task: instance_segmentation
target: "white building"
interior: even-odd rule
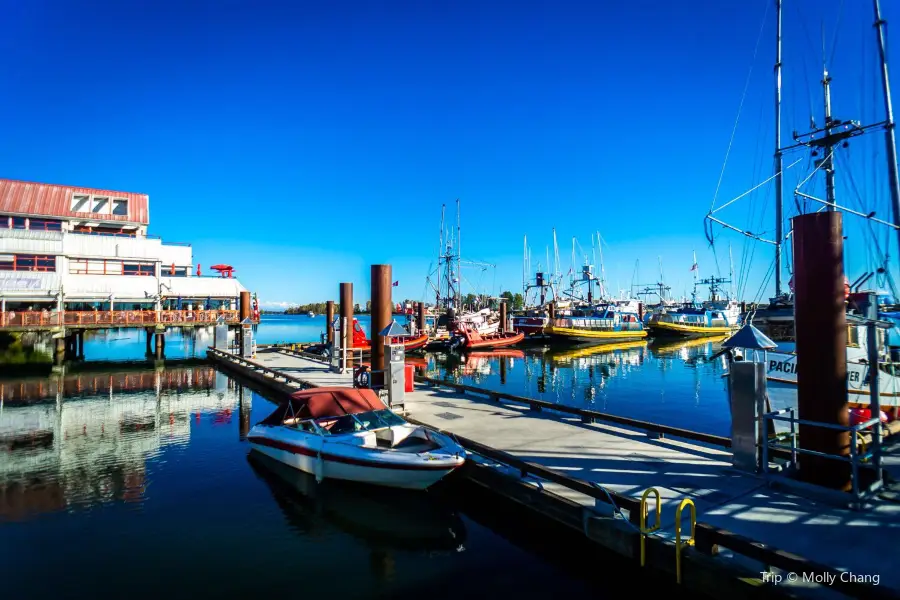
[[[166,242],[149,234],[149,196],[143,194],[0,179],[0,300],[3,311],[62,308],[66,310],[211,309],[236,309],[240,292],[246,289],[227,271],[200,277],[201,267],[195,264],[190,244]]]

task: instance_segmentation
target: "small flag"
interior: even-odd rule
[[[694,263],[691,268],[690,271],[694,271],[698,269],[698,264],[696,263]]]
[[[399,281],[394,281],[392,285],[392,287],[397,287],[399,285]]]

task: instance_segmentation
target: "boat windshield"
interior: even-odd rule
[[[322,433],[334,435],[361,432],[393,426],[406,424],[403,419],[388,409],[382,409],[351,415],[345,415],[337,418],[331,417],[322,418],[316,421]]]

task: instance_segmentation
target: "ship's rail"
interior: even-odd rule
[[[13,330],[46,330],[62,327],[82,328],[135,327],[163,325],[184,326],[214,325],[220,316],[225,318],[226,323],[235,324],[239,323],[239,313],[235,310],[133,310],[44,311],[8,311],[0,312],[0,329]]]

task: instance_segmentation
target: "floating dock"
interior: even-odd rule
[[[522,399],[497,392],[418,377],[414,392],[406,394],[407,419],[454,435],[473,454],[461,474],[505,499],[522,504],[584,534],[608,550],[630,557],[649,568],[671,574],[673,583],[712,597],[737,596],[900,598],[900,573],[894,569],[896,542],[892,534],[900,534],[900,504],[887,493],[864,509],[856,511],[813,500],[769,486],[762,476],[733,469],[729,439],[607,415],[587,416],[587,412],[557,407],[543,401]],[[352,386],[352,375],[334,373],[318,358],[270,347],[249,361],[212,348],[208,357],[224,369],[277,395],[308,386]],[[895,452],[887,451],[885,469],[900,478],[900,460]]]

